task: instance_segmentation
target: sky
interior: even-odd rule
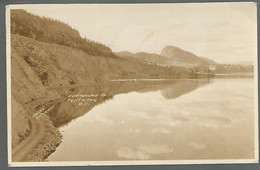
[[[257,17],[256,4],[252,3],[236,3],[186,3],[164,4],[114,4],[62,5],[30,5],[21,7],[31,13],[56,19],[67,23],[73,28],[77,29],[82,37],[88,38],[104,44],[110,47],[114,52],[123,51],[129,51],[133,53],[144,51],[144,52],[160,54],[161,50],[168,45],[175,46],[201,57],[206,57],[220,63],[228,63],[253,62],[257,55]]]

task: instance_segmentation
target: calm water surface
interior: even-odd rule
[[[57,149],[48,159],[48,161],[98,161],[121,160],[167,160],[190,159],[226,159],[253,158],[254,138],[254,102],[253,79],[216,79],[211,81],[205,80],[180,80],[164,85],[145,85],[139,89],[123,90],[105,102],[102,102],[88,110],[86,114],[60,127],[63,137],[62,143]],[[110,86],[106,91],[113,90]],[[75,109],[81,106],[73,107]]]

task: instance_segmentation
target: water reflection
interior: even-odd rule
[[[105,88],[95,87],[98,92],[107,92],[109,97],[113,96],[113,100],[107,100],[99,99],[100,103],[106,101],[106,103],[92,106],[91,111],[66,126],[60,127],[64,138],[61,145],[57,149],[48,159],[50,161],[98,161],[121,160],[175,160],[182,159],[186,160],[191,159],[228,159],[253,158],[254,148],[254,105],[253,80],[248,79],[246,80],[217,80],[212,83],[207,81],[203,82],[197,82],[190,80],[190,85],[187,84],[187,80],[174,81],[161,83],[157,82],[121,83],[114,82],[106,86]],[[69,115],[76,111],[75,117],[85,113],[86,110],[75,107],[75,110],[71,109]],[[87,88],[77,92],[87,93]],[[175,93],[175,91],[180,88],[181,93]],[[181,88],[186,87],[187,91]]]
[[[162,95],[167,99],[173,99],[183,95],[196,89],[201,86],[205,85],[213,81],[214,80],[209,79],[201,80],[195,79],[193,80],[189,80],[177,81],[165,89],[161,90]]]
[[[55,127],[60,127],[66,125],[71,121],[89,112],[92,108],[109,100],[113,99],[113,96],[120,94],[127,93],[135,91],[136,92],[143,93],[153,91],[161,90],[163,96],[168,99],[172,99],[178,97],[195,89],[211,82],[208,80],[175,80],[153,81],[144,81],[140,80],[135,82],[111,82],[104,84],[96,86],[86,86],[71,88],[70,89],[64,88],[59,89],[63,97],[60,101],[56,103],[55,108],[50,112],[48,114],[52,121]],[[98,97],[81,97],[69,98],[69,96],[74,95],[78,95],[82,94],[98,94]],[[82,100],[96,100],[94,101],[88,101],[82,102]],[[101,94],[106,94],[105,96],[101,96]]]

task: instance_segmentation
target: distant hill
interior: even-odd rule
[[[166,57],[156,54],[146,53],[147,52],[132,53],[127,51],[124,51],[120,52],[115,52],[114,54],[122,58],[138,61],[139,62],[148,63],[162,65],[168,61],[169,59]]]
[[[161,52],[161,56],[168,57],[170,61],[171,60],[177,61],[182,63],[191,64],[206,65],[211,64],[215,64],[215,62],[207,58],[204,58],[196,56],[196,55],[189,52],[183,50],[177,47],[171,46],[167,46],[163,48]]]
[[[238,62],[226,63],[224,64],[230,64],[243,65],[254,65],[254,61],[236,61]]]
[[[128,51],[122,51],[120,52],[115,52],[113,53],[123,58],[125,58],[129,57],[133,55],[134,54]]]
[[[209,64],[213,64],[212,65],[218,64],[216,62],[212,60],[205,57],[199,57],[204,60]]]
[[[154,54],[143,52],[136,53],[132,53],[127,51],[118,52],[114,52],[114,54],[122,58],[133,60],[141,62],[146,63],[161,65],[172,65],[172,66],[176,65],[181,66],[188,65],[192,65],[196,64],[201,65],[218,64],[212,60],[203,57],[199,57],[189,52],[183,50],[179,48],[172,46],[166,46],[166,47],[162,49],[161,54]]]

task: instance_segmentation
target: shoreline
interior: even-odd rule
[[[40,162],[45,161],[48,157],[48,156],[52,154],[60,144],[62,140],[62,136],[60,131],[53,125],[51,120],[46,111],[49,111],[51,107],[46,107],[46,109],[42,109],[45,107],[42,107],[37,113],[42,110],[44,114],[37,115],[39,116],[37,117],[34,112],[34,114],[28,115],[28,121],[30,125],[30,130],[22,140],[18,143],[11,149],[12,153],[12,162]],[[48,105],[53,100],[45,100],[45,101],[43,105]],[[33,107],[37,108],[37,104],[32,106]]]

